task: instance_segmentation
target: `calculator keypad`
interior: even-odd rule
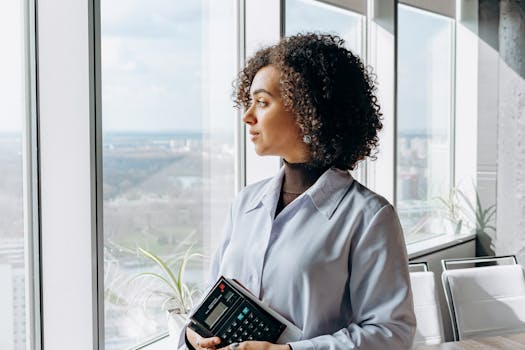
[[[279,331],[273,329],[263,320],[261,316],[257,317],[257,315],[251,310],[249,306],[244,306],[236,316],[233,322],[231,322],[230,326],[226,328],[220,336],[224,345],[230,344],[236,342],[240,342],[250,340],[264,340],[271,339],[274,334]]]

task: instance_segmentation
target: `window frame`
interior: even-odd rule
[[[448,152],[448,162],[449,170],[448,174],[449,178],[450,186],[455,186],[455,164],[455,145],[456,107],[455,103],[456,99],[456,74],[456,22],[454,17],[449,16],[455,14],[454,9],[446,8],[450,1],[437,4],[424,0],[408,0],[401,1],[395,6],[403,6],[410,9],[430,15],[436,15],[441,17],[448,18],[451,22],[449,23],[450,29],[450,88],[450,105],[448,125],[449,131]],[[449,236],[442,233],[430,233],[428,238],[423,239],[423,241],[431,241],[440,236]],[[397,206],[397,150],[396,152],[396,175],[395,179],[396,193],[396,201],[394,205]],[[411,245],[421,242],[420,240],[406,244]],[[398,112],[396,107],[396,119],[397,121]],[[396,131],[396,147],[397,145],[397,129]],[[397,35],[396,37],[396,47],[397,45]]]
[[[437,14],[451,19],[451,85],[450,138],[450,186],[466,186],[462,189],[466,196],[474,204],[476,200],[476,194],[471,185],[477,186],[477,162],[478,122],[477,107],[478,99],[477,95],[478,85],[478,48],[477,25],[472,24],[477,18],[477,4],[473,4],[467,0],[449,0],[438,3],[428,0],[400,0],[400,4],[411,6],[423,11]],[[424,240],[407,244],[407,249],[410,256],[417,256],[438,250],[474,238],[476,233],[471,232],[458,235],[452,233],[441,235],[435,235]],[[461,143],[461,149],[455,146]]]
[[[40,240],[42,311],[42,332],[41,347],[50,349],[59,348],[65,344],[73,345],[80,349],[99,349],[99,335],[98,320],[100,315],[98,284],[97,232],[96,197],[96,161],[97,157],[95,143],[96,118],[95,109],[95,74],[94,5],[96,1],[90,0],[72,2],[65,0],[36,1],[38,82],[38,123],[40,218]],[[68,16],[60,15],[67,12]]]
[[[101,0],[88,0],[93,2],[93,26],[94,64],[93,71],[95,88],[94,93],[95,113],[94,117],[96,126],[95,133],[96,143],[94,152],[96,172],[95,180],[96,184],[96,207],[97,225],[96,229],[97,235],[97,253],[98,286],[104,286],[104,206],[103,189],[104,185],[103,168],[103,132],[102,127],[103,123],[102,102],[102,57],[101,4]],[[245,146],[246,139],[243,126],[235,121],[234,129],[234,147],[236,151],[234,159],[234,188],[236,193],[246,185],[246,173],[244,165],[246,161],[245,154]],[[235,61],[237,71],[244,61],[245,43],[245,5],[243,0],[231,0],[234,5],[237,16],[235,26],[235,35],[237,55]],[[105,349],[106,344],[105,333],[105,297],[103,288],[99,288],[94,298],[98,299],[98,321],[97,325],[98,341],[98,349]],[[163,343],[169,344],[169,336],[167,328],[163,334],[149,337],[141,343],[133,345],[130,349],[139,349],[155,347],[155,343],[161,348]],[[241,110],[231,114],[237,116],[239,121],[241,117]]]
[[[38,125],[37,62],[37,34],[35,0],[24,0],[13,4],[15,9],[20,12],[12,15],[21,15],[16,20],[18,26],[10,28],[12,32],[16,32],[17,39],[21,39],[20,46],[21,60],[17,78],[21,80],[18,92],[24,105],[19,114],[14,114],[12,118],[20,118],[20,129],[16,131],[20,136],[20,146],[18,150],[21,155],[19,166],[21,171],[21,213],[23,252],[23,277],[24,299],[23,304],[24,312],[23,323],[25,332],[20,335],[25,341],[25,348],[33,350],[40,350],[42,337],[41,300],[40,222],[39,179]],[[22,339],[15,334],[13,340]],[[17,299],[18,295],[13,293],[13,297]],[[14,315],[18,314],[14,307]]]
[[[42,281],[41,277],[40,228],[40,189],[38,139],[39,141],[37,75],[37,31],[36,0],[25,0],[23,4],[25,17],[26,41],[25,49],[26,55],[26,92],[27,103],[23,134],[24,175],[24,213],[26,247],[25,251],[26,301],[26,347],[32,350],[40,350],[42,346],[42,318],[41,287]]]

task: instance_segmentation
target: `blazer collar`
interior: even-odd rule
[[[331,218],[343,198],[354,180],[349,171],[344,171],[334,168],[330,168],[321,175],[321,177],[302,195],[310,197],[315,207],[329,219]],[[262,205],[268,208],[270,213],[274,212],[279,198],[285,168],[281,168],[278,174],[268,181],[259,193],[247,207],[246,212],[256,209]]]

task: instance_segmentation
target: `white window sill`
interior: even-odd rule
[[[409,259],[413,259],[439,251],[475,239],[476,235],[475,233],[468,233],[470,234],[454,235],[442,235],[432,238],[408,244],[407,249]]]

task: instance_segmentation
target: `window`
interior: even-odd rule
[[[31,150],[27,146],[32,135],[28,132],[31,112],[31,93],[33,85],[29,83],[30,69],[27,10],[26,1],[8,1],[0,3],[0,42],[2,42],[2,61],[0,65],[0,210],[0,276],[2,283],[0,294],[0,348],[8,350],[20,350],[32,347],[31,338],[33,329],[30,320],[34,317],[32,305],[34,279],[32,275],[32,233],[30,200],[31,196]]]
[[[101,0],[101,62],[103,142],[105,340],[106,349],[123,349],[138,344],[167,331],[166,313],[162,311],[158,295],[150,290],[162,288],[145,279],[132,279],[139,273],[153,270],[154,266],[137,252],[137,248],[144,248],[168,260],[190,247],[194,251],[210,255],[220,238],[228,207],[235,193],[235,125],[238,121],[231,98],[232,84],[237,68],[236,1],[216,2],[188,1],[143,1]],[[186,277],[187,282],[202,285],[207,280],[208,258],[190,264]]]
[[[447,196],[452,182],[453,164],[451,136],[451,126],[453,119],[453,19],[400,4],[398,8],[398,61],[397,139],[397,209],[405,232],[407,243],[425,239],[432,235],[448,233],[446,221],[442,219],[443,215],[436,215],[439,209],[436,197]]]
[[[360,56],[363,54],[363,27],[364,17],[351,11],[334,6],[315,0],[286,0],[285,17],[285,28],[287,36],[302,32],[312,31],[319,32],[326,32],[338,35],[345,39],[347,47],[354,53]]]

